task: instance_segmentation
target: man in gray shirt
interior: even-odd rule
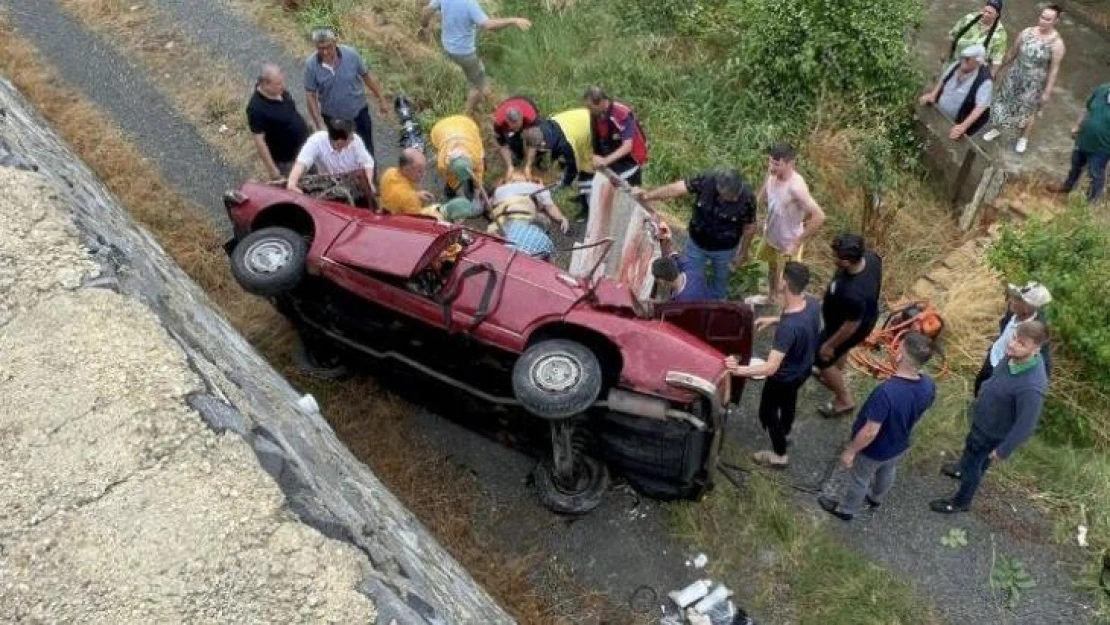
[[[389,117],[390,109],[377,78],[370,72],[358,53],[353,47],[338,44],[336,34],[328,28],[319,28],[312,33],[312,38],[317,50],[306,59],[304,83],[308,111],[313,125],[316,131],[326,130],[328,121],[332,119],[352,120],[370,155],[374,153],[371,121],[366,100],[364,86],[372,92],[378,102],[380,113],[384,119]]]
[[[961,460],[957,465],[944,467],[942,473],[960,481],[960,487],[954,497],[932,501],[929,507],[936,512],[946,514],[967,511],[984,474],[992,462],[1004,461],[1033,435],[1042,413],[1048,382],[1040,347],[1048,340],[1048,329],[1041,321],[1027,321],[1019,325],[1006,348],[1005,356],[982,387],[972,406],[972,422]]]
[[[977,134],[989,119],[989,110],[991,103],[993,83],[989,68],[985,65],[986,49],[980,44],[974,44],[963,50],[959,60],[945,68],[940,79],[933,89],[921,96],[920,103],[925,106],[935,105],[946,118],[955,122],[948,136],[954,140]]]

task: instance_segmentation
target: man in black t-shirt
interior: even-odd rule
[[[706,265],[711,266],[712,276],[708,282],[714,298],[721,300],[727,299],[729,276],[732,267],[741,265],[748,260],[751,241],[755,232],[756,201],[753,191],[736,169],[729,169],[702,173],[650,191],[633,192],[639,199],[647,202],[674,198],[689,194],[695,197],[692,217],[688,227],[689,239],[684,252],[690,262],[690,269],[699,274],[699,280],[705,280]]]
[[[298,111],[290,94],[285,88],[285,79],[279,67],[267,63],[262,69],[255,88],[246,108],[248,123],[256,149],[269,177],[276,178],[288,175],[302,146],[309,135],[308,126]]]
[[[760,423],[770,436],[772,450],[755,452],[754,459],[757,463],[776,468],[785,468],[789,461],[787,454],[787,437],[790,433],[795,416],[798,393],[811,372],[817,348],[820,329],[820,304],[814,299],[804,294],[811,274],[805,265],[791,261],[786,263],[780,288],[784,303],[780,318],[764,317],[756,321],[757,330],[778,323],[770,352],[765,363],[756,365],[740,365],[736,356],[730,356],[726,361],[726,366],[734,375],[752,378],[768,377],[764,383],[759,408]]]
[[[817,410],[823,416],[832,418],[851,414],[855,408],[854,401],[844,379],[843,370],[848,352],[867,338],[877,322],[882,281],[882,260],[877,254],[866,249],[863,237],[856,234],[847,233],[836,236],[832,244],[836,260],[837,271],[827,287],[822,305],[823,326],[815,365],[819,371],[818,379],[835,394],[833,400]]]

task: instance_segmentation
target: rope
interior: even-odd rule
[[[856,369],[878,379],[888,379],[897,372],[897,357],[905,334],[912,331],[921,332],[935,339],[943,329],[944,323],[942,318],[931,302],[911,302],[891,312],[882,328],[874,330],[861,344],[848,353],[848,362]],[[940,365],[934,376],[942,377],[950,373],[946,356],[940,352]]]

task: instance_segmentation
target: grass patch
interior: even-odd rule
[[[741,490],[723,480],[713,496],[698,504],[676,504],[671,507],[671,527],[676,534],[699,549],[714,554],[708,569],[715,578],[744,580],[743,587],[737,589],[746,608],[763,615],[766,622],[788,622],[806,624],[925,624],[941,622],[934,608],[920,598],[904,580],[871,562],[867,557],[842,545],[808,514],[799,510],[784,490],[756,471],[748,475]]]
[[[551,585],[560,585],[565,602],[552,602],[546,588],[538,589],[529,578],[537,554],[514,558],[481,534],[475,526],[471,512],[478,486],[472,476],[445,456],[430,454],[431,444],[406,417],[414,408],[365,377],[328,385],[299,376],[292,366],[293,329],[266,301],[242,292],[230,273],[220,236],[201,208],[181,197],[107,115],[86,102],[79,93],[69,88],[29,41],[20,36],[0,13],[0,70],[19,88],[98,177],[194,281],[200,285],[223,314],[285,377],[316,396],[328,421],[356,457],[365,462],[495,599],[522,623],[583,622],[584,615],[618,623],[627,621],[605,596],[584,592],[569,573],[551,572]]]

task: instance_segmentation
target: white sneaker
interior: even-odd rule
[[[1027,149],[1028,145],[1028,141],[1026,137],[1021,137],[1017,142],[1015,147],[1015,151],[1020,154],[1025,153]]]
[[[982,140],[986,142],[992,141],[1000,136],[1001,132],[997,129],[992,128],[983,135]]]

